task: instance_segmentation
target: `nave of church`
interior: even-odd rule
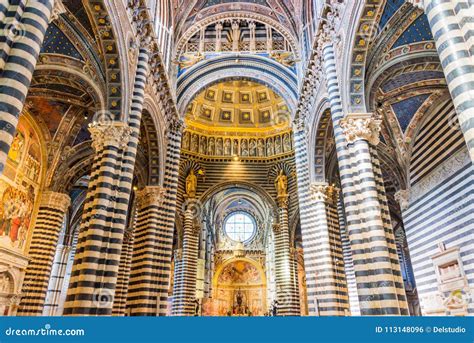
[[[71,0],[0,0],[0,316],[473,316],[474,305],[474,4],[467,0]]]

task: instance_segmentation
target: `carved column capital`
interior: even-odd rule
[[[283,209],[287,209],[288,207],[289,198],[288,195],[281,195],[277,197],[277,200],[279,208]]]
[[[279,234],[281,232],[282,228],[282,226],[278,223],[276,223],[272,225],[273,231],[275,234]]]
[[[310,193],[311,199],[312,199],[318,202],[326,202],[328,199],[328,194],[329,184],[325,182],[315,182],[310,185]]]
[[[404,211],[409,208],[410,190],[400,190],[396,192],[394,196],[396,201],[398,202],[402,211]]]
[[[381,125],[382,121],[371,114],[359,113],[353,113],[355,114],[350,114],[341,120],[340,125],[344,133],[349,144],[353,143],[360,140],[365,140],[374,145],[377,145],[380,141],[379,137],[380,135]]]
[[[126,123],[120,122],[114,122],[110,123],[103,123],[105,124],[98,123],[91,125],[89,128],[92,138],[92,145],[96,152],[100,151],[106,146],[114,146],[120,149],[124,149],[127,145],[129,141],[131,132],[131,128]]]
[[[71,202],[71,197],[67,194],[50,191],[46,191],[42,193],[40,203],[42,208],[43,207],[47,207],[51,208],[60,209],[61,212],[64,213],[66,212]]]
[[[407,0],[407,2],[412,4],[413,6],[422,10],[424,10],[424,5],[423,0]]]
[[[50,22],[50,23],[58,19],[61,14],[66,13],[66,9],[62,1],[63,0],[55,0],[53,6],[51,13]]]
[[[144,208],[148,207],[152,205],[161,206],[162,203],[166,194],[166,189],[160,186],[147,186],[141,190],[137,191],[137,204],[138,208]]]
[[[176,118],[174,118],[170,120],[168,124],[167,131],[174,134],[181,134],[184,128],[184,123],[182,119]]]

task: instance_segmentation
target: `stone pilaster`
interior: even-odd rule
[[[184,212],[183,239],[182,253],[181,260],[176,265],[174,281],[173,294],[172,315],[179,316],[191,316],[195,314],[196,285],[197,273],[198,250],[200,226],[195,223],[195,216],[194,212],[196,199],[190,197]]]
[[[70,204],[70,197],[66,194],[49,191],[45,191],[41,196],[39,210],[33,231],[32,242],[28,252],[31,260],[27,268],[22,290],[23,296],[18,313],[19,315],[30,316],[34,316],[42,314],[47,292],[60,232],[63,226],[65,214]]]
[[[127,301],[131,316],[154,316],[165,315],[167,310],[167,300],[171,266],[173,239],[173,234],[164,230],[161,224],[160,210],[166,197],[166,189],[160,186],[147,186],[137,193],[137,208],[138,212],[131,271],[129,293]]]
[[[300,314],[298,286],[291,254],[290,237],[288,218],[288,195],[280,195],[277,200],[278,204],[278,224],[275,224],[273,228],[275,243],[275,278],[278,307],[278,316],[295,316]]]

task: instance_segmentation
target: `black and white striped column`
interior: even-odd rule
[[[276,295],[278,303],[278,316],[295,316],[300,315],[300,310],[299,295],[294,266],[290,246],[290,236],[288,220],[288,196],[280,195],[278,198],[278,224],[274,224],[275,254],[275,273]]]
[[[119,270],[120,259],[132,187],[135,162],[140,132],[141,117],[143,108],[145,87],[148,71],[148,50],[141,46],[139,53],[132,98],[131,108],[128,123],[116,122],[101,122],[99,117],[99,124],[90,128],[96,155],[92,169],[88,193],[84,207],[84,213],[70,285],[64,311],[64,315],[111,315],[112,311]]]
[[[464,134],[472,161],[474,161],[474,56],[473,42],[474,38],[473,22],[474,14],[474,6],[471,1],[463,0],[454,1],[438,0],[424,0],[424,9],[429,21],[430,25],[447,82],[456,110],[461,128]]]
[[[167,310],[167,300],[171,266],[173,239],[173,233],[160,227],[160,210],[166,195],[166,189],[159,186],[148,186],[137,193],[137,206],[138,212],[134,246],[127,304],[131,316],[156,316],[165,315]]]
[[[184,213],[183,238],[181,257],[180,261],[177,261],[175,269],[173,292],[172,315],[177,316],[191,316],[195,314],[196,287],[197,273],[198,253],[199,237],[200,227],[194,222],[195,216],[195,199],[189,199]]]
[[[9,150],[15,134],[19,116],[23,108],[28,91],[50,18],[54,0],[37,0],[33,1],[13,1],[6,11],[4,4],[0,11],[4,17],[4,30],[0,30],[0,40],[3,44],[4,55],[1,57],[3,66],[0,72],[0,173],[3,172]],[[8,55],[5,54],[8,49]]]
[[[403,285],[399,285],[395,279],[392,264],[398,262],[391,259],[386,239],[375,179],[372,167],[368,141],[361,139],[352,140],[352,145],[348,146],[349,140],[345,137],[351,137],[351,128],[367,132],[369,127],[359,128],[363,122],[350,119],[345,120],[346,133],[340,124],[344,117],[337,74],[336,62],[333,44],[329,41],[325,41],[322,49],[322,53],[331,109],[339,168],[345,208],[347,230],[350,241],[359,298],[359,304],[362,315],[400,315],[406,307],[406,302],[400,302],[399,294],[403,289]],[[369,136],[374,134],[369,129]]]
[[[47,292],[60,232],[63,226],[65,214],[70,204],[70,197],[66,194],[47,191],[41,195],[39,210],[33,231],[32,241],[28,253],[31,260],[27,268],[22,291],[24,295],[21,301],[18,315],[31,316],[36,316],[42,314]]]
[[[356,279],[355,280],[354,266],[349,238],[347,233],[346,224],[343,201],[339,196],[337,206],[339,221],[341,240],[344,264],[344,272],[345,276],[349,303],[350,315],[355,316],[360,316],[360,310]]]
[[[127,307],[127,299],[129,284],[131,265],[133,249],[134,239],[134,230],[129,228],[126,231],[124,236],[120,260],[119,264],[119,268],[112,312],[112,316],[125,316]]]

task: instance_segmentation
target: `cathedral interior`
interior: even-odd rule
[[[474,311],[474,3],[467,0],[42,0],[0,0],[0,316],[470,316]]]

